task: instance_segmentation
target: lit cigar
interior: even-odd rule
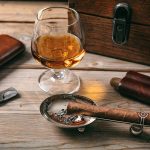
[[[138,112],[131,111],[123,109],[117,109],[105,107],[103,107],[92,105],[86,103],[70,102],[69,102],[67,106],[67,114],[80,114],[88,116],[96,117],[101,118],[113,120],[124,122],[137,123],[137,124],[140,123],[140,117]],[[150,125],[150,114],[147,114],[145,118],[144,123],[146,125]]]

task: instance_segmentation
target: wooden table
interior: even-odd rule
[[[78,149],[97,150],[130,150],[128,149],[137,150],[150,150],[150,128],[146,128],[144,134],[138,137],[132,136],[129,132],[129,125],[101,121],[97,121],[87,127],[84,133],[80,133],[76,130],[66,130],[55,127],[54,125],[43,118],[40,113],[39,108],[41,103],[48,95],[41,91],[37,82],[38,77],[45,69],[44,67],[34,61],[30,51],[31,36],[33,29],[33,24],[35,15],[38,10],[46,6],[66,5],[65,3],[59,2],[44,2],[22,1],[0,1],[0,33],[8,34],[13,36],[24,42],[26,46],[26,52],[0,68],[0,91],[10,87],[15,87],[21,96],[15,100],[0,107],[0,150],[24,150],[28,149],[35,150],[45,150],[64,149],[62,150],[70,149],[74,150]],[[123,77],[128,70],[136,70],[148,75],[150,75],[150,67],[142,65],[105,57],[98,55],[87,53],[85,57],[81,63],[72,70],[81,78],[81,90],[77,93],[86,96],[95,100],[98,105],[107,106],[117,108],[125,108],[138,111],[143,111],[141,110],[149,111],[150,107],[135,101],[122,97],[110,86],[109,82],[112,77]]]

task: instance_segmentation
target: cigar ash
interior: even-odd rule
[[[74,125],[72,126],[77,125],[81,125],[86,123],[87,122],[86,118],[82,115],[75,114],[69,115],[68,116],[67,111],[66,109],[62,109],[57,113],[52,113],[54,112],[49,113],[50,117],[55,121],[62,124],[69,125]]]

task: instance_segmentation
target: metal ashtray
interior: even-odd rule
[[[64,128],[78,128],[80,132],[81,127],[82,127],[86,126],[90,124],[97,119],[94,117],[78,115],[67,115],[67,108],[68,102],[72,101],[86,103],[93,105],[96,105],[93,101],[88,98],[87,98],[83,96],[67,94],[63,94],[59,95],[56,95],[46,98],[42,103],[40,107],[40,111],[43,116],[49,121],[55,124],[56,126]]]

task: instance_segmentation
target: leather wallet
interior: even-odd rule
[[[0,36],[0,66],[16,56],[17,55],[24,51],[25,49],[25,45],[20,41],[16,39],[15,38],[8,35],[3,34],[1,35]]]

